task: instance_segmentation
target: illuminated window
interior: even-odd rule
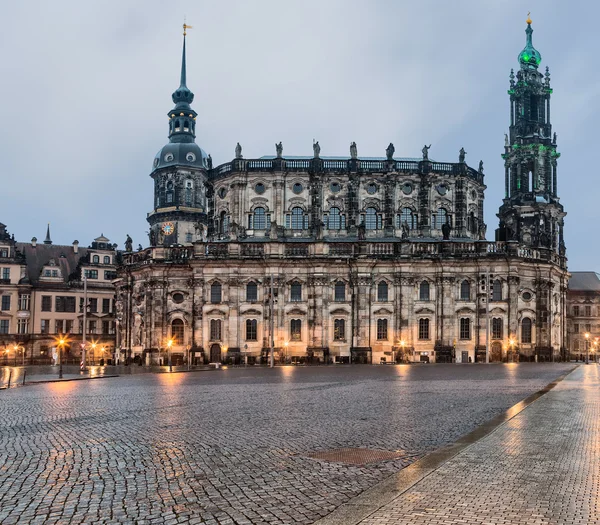
[[[290,339],[293,341],[300,341],[301,339],[301,320],[297,319],[292,319],[290,322]]]
[[[343,319],[335,319],[334,322],[334,340],[337,341],[344,341],[345,339],[345,320]]]

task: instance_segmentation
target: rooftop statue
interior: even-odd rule
[[[509,138],[507,134],[505,132],[504,136],[505,134],[505,147],[508,147],[509,145]]]
[[[394,143],[390,143],[386,149],[386,156],[388,161],[392,161],[393,160],[393,156],[395,152],[395,148],[393,144]]]
[[[483,175],[483,170],[484,170],[483,166],[483,162],[484,161],[480,160],[479,165],[479,173],[482,173]]]
[[[213,169],[213,161],[211,155],[209,154],[207,158],[207,162],[208,168],[209,170]]]
[[[239,142],[238,142],[235,149],[235,158],[237,159],[241,159],[242,157],[242,148]]]
[[[275,144],[277,158],[282,158],[283,148],[282,142],[280,140],[280,142]]]
[[[424,146],[422,150],[423,160],[429,160],[428,156],[428,152],[431,147],[431,143],[429,146],[425,145]]]
[[[319,158],[321,149],[318,141],[317,141],[313,143],[313,146],[314,158],[318,159]]]
[[[350,146],[350,151],[351,159],[357,159],[357,147],[356,142],[352,142]]]
[[[459,152],[459,163],[464,163],[465,161],[466,152],[462,146]]]
[[[125,245],[125,251],[128,252],[132,252],[132,246],[133,242],[131,237],[130,237],[128,233],[126,238]]]

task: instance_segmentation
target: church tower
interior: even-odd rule
[[[531,19],[527,19],[526,44],[518,57],[520,67],[515,77],[513,69],[510,75],[510,125],[509,134],[505,136],[505,150],[502,156],[505,162],[505,197],[499,211],[500,226],[496,233],[496,239],[500,241],[517,241],[528,248],[550,250],[564,257],[565,253],[563,230],[565,213],[559,201],[557,189],[557,161],[560,155],[556,148],[556,133],[552,132],[550,113],[551,88],[549,70],[546,66],[545,75],[538,71],[541,61],[541,54],[533,47]]]
[[[189,26],[184,25],[180,85],[172,95],[174,107],[168,114],[169,124],[169,143],[160,150],[154,159],[153,170],[150,175],[154,181],[154,209],[147,217],[150,227],[150,246],[167,246],[192,243],[200,238],[205,228],[207,203],[206,190],[207,171],[209,167],[209,157],[195,142],[195,130],[197,114],[191,107],[194,95],[186,85],[186,30]]]

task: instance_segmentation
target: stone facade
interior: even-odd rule
[[[572,359],[584,359],[587,353],[590,358],[596,360],[598,356],[600,341],[600,275],[594,272],[573,272],[569,281],[567,299],[568,316],[567,320],[568,334],[568,349]]]
[[[185,84],[185,46],[181,85],[172,97],[177,106],[169,115],[169,143],[156,155],[151,176],[155,182],[155,209],[149,214],[150,248],[125,255],[117,283],[118,313],[124,319],[119,336],[123,350],[151,363],[165,358],[169,340],[175,361],[264,360],[272,346],[279,361],[334,361],[338,362],[441,361],[471,362],[485,359],[486,347],[491,361],[523,359],[557,359],[565,357],[567,269],[562,227],[565,214],[557,196],[556,137],[551,138],[549,72],[543,77],[527,53],[521,57],[517,84],[511,72],[511,127],[505,145],[507,188],[494,243],[487,241],[483,213],[485,183],[482,161],[476,170],[465,163],[466,152],[461,149],[456,163],[434,161],[425,145],[419,158],[395,157],[393,143],[388,146],[385,157],[359,157],[357,145],[352,143],[347,157],[322,157],[319,142],[313,144],[313,157],[286,156],[279,142],[275,155],[246,160],[238,143],[233,160],[213,168],[211,159],[195,143],[195,114],[188,105],[194,97]],[[532,48],[531,27],[528,23],[526,49]],[[530,187],[521,184],[531,171],[534,181]]]
[[[44,243],[38,243],[36,237],[29,243],[16,242],[8,233],[5,225],[0,224],[0,347],[3,351],[0,363],[14,364],[50,362],[57,349],[56,339],[58,335],[66,335],[69,343],[65,348],[64,360],[79,360],[83,341],[84,275],[87,275],[87,289],[88,309],[86,313],[87,337],[87,347],[89,362],[112,359],[116,346],[115,292],[113,282],[116,276],[117,254],[114,246],[103,236],[96,238],[89,248],[81,247],[77,241],[68,246],[54,245],[50,239],[49,230]]]

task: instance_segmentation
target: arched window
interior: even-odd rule
[[[437,212],[433,214],[432,223],[432,227],[435,229],[441,229],[443,225],[447,222],[449,218],[446,209],[442,208],[438,208]]]
[[[386,319],[378,319],[377,322],[377,340],[387,340],[388,338],[388,320]]]
[[[104,264],[110,264],[110,256],[104,256]]]
[[[461,282],[460,295],[460,299],[466,301],[470,300],[471,292],[470,287],[470,283],[468,280],[464,280]]]
[[[532,340],[532,322],[530,318],[523,318],[521,325],[521,342],[529,344]]]
[[[470,340],[471,338],[471,320],[468,318],[461,318],[460,321],[460,331],[459,335],[461,340]]]
[[[492,288],[492,301],[502,301],[502,282],[498,279],[497,279],[493,281]]]
[[[430,300],[430,285],[428,281],[423,281],[420,283],[419,292],[419,299],[423,301],[427,301]]]
[[[258,300],[258,290],[257,285],[255,282],[251,282],[247,284],[246,291],[246,301],[248,301],[253,302]]]
[[[335,296],[334,298],[336,302],[341,302],[345,301],[346,297],[346,285],[343,281],[339,281],[335,283]]]
[[[220,303],[222,300],[222,285],[218,282],[216,282],[211,285],[211,303]]]
[[[257,341],[257,320],[255,319],[247,319],[246,322],[246,340],[249,341]]]
[[[188,206],[192,206],[193,202],[193,200],[192,196],[193,196],[192,192],[192,188],[189,186],[185,188],[185,204]]]
[[[290,340],[295,341],[300,341],[302,337],[301,332],[301,325],[302,323],[300,319],[292,319],[290,322]]]
[[[397,215],[397,222],[396,227],[400,229],[405,222],[410,230],[417,229],[417,214],[413,212],[412,208],[404,207],[399,215]]]
[[[220,341],[222,337],[221,320],[216,319],[212,319],[210,322],[210,340],[213,341]]]
[[[377,292],[378,301],[383,302],[387,302],[388,300],[388,285],[385,281],[381,281],[378,285],[378,294]]]
[[[370,230],[375,230],[381,228],[381,216],[377,214],[377,209],[370,207],[365,210],[365,229]]]
[[[492,339],[503,339],[503,320],[500,318],[493,318],[492,321]]]
[[[430,339],[429,329],[430,327],[430,322],[428,318],[421,318],[420,320],[419,318],[418,333],[418,339],[421,340],[426,340]]]
[[[345,229],[345,216],[341,215],[339,208],[333,207],[329,209],[328,222],[327,228],[331,230],[336,230]]]
[[[254,209],[253,215],[250,216],[249,221],[249,229],[262,230],[266,229],[266,215],[264,207],[258,207]]]
[[[184,344],[184,324],[183,320],[179,319],[174,319],[171,324],[171,336],[174,341],[174,344],[179,345]]]
[[[98,255],[94,255],[92,261],[94,264],[98,264],[99,262],[99,257]]]
[[[286,219],[288,223],[286,226],[289,228],[291,227],[292,230],[300,230],[308,228],[307,220],[308,222],[308,217],[304,215],[304,210],[300,207],[294,207],[291,211],[291,215],[287,215]]]
[[[344,341],[345,339],[345,320],[343,319],[335,319],[334,322],[334,341]]]
[[[229,227],[229,219],[225,211],[222,211],[220,215],[219,229],[221,234],[225,234],[228,233]]]

